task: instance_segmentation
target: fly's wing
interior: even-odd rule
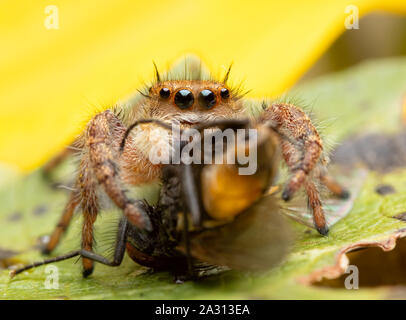
[[[362,169],[358,169],[351,172],[343,173],[340,176],[340,181],[345,188],[350,191],[351,196],[347,199],[341,199],[330,196],[323,196],[323,207],[325,214],[327,225],[330,227],[346,216],[350,211],[363,183],[366,176],[366,171]],[[309,227],[314,228],[313,218],[312,213],[307,204],[307,196],[299,194],[288,202],[283,204],[281,211],[282,212],[294,220]],[[274,195],[280,198],[280,193]]]
[[[285,217],[281,214],[277,199],[273,196],[269,195],[260,199],[259,201],[236,217],[234,221],[220,227],[209,229],[205,231],[191,235],[191,255],[201,261],[215,265],[226,266],[238,270],[256,271],[269,269],[279,263],[287,253],[292,242],[293,236]],[[182,247],[179,250],[184,251]]]
[[[289,250],[294,238],[289,221],[283,216],[287,216],[314,229],[313,217],[307,203],[306,195],[299,195],[287,203],[280,201],[280,193],[274,193],[263,197],[252,206],[236,217],[234,221],[223,226],[192,235],[191,240],[191,252],[194,257],[209,264],[226,266],[238,270],[267,270],[280,262]],[[325,197],[323,203],[328,224],[330,227],[348,214],[366,177],[366,170],[357,170],[341,176],[341,182],[351,193],[351,197],[347,199],[339,199],[331,197]]]

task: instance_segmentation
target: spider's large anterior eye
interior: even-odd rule
[[[161,97],[165,99],[169,97],[170,95],[170,90],[167,88],[162,88],[159,93]]]
[[[192,106],[194,102],[194,97],[191,91],[185,89],[181,89],[183,90],[179,90],[175,95],[175,97],[174,101],[177,106],[182,109],[184,109],[188,108]]]
[[[226,88],[222,88],[220,92],[221,97],[224,99],[225,99],[229,98],[230,94],[228,89]]]
[[[200,105],[205,108],[207,109],[211,109],[216,103],[216,95],[210,90],[204,89],[206,90],[202,90],[199,94],[198,100]]]

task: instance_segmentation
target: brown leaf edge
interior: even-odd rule
[[[332,280],[338,278],[345,273],[349,265],[349,259],[346,253],[359,249],[371,247],[377,247],[381,248],[385,252],[393,250],[396,246],[397,240],[406,237],[406,228],[402,228],[392,234],[387,238],[380,241],[361,241],[342,247],[337,253],[334,265],[330,265],[314,271],[307,275],[297,278],[297,282],[304,285],[310,285],[321,281],[324,279]]]

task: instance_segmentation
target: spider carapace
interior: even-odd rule
[[[80,158],[77,179],[63,213],[44,250],[48,254],[56,247],[67,228],[76,209],[80,209],[83,215],[81,250],[33,264],[20,269],[16,273],[43,264],[66,259],[80,255],[83,259],[83,276],[92,274],[94,261],[113,266],[120,265],[125,251],[138,263],[155,268],[186,269],[191,274],[193,259],[198,257],[205,262],[222,264],[237,268],[241,265],[224,252],[209,252],[217,241],[209,242],[212,231],[220,229],[222,235],[230,235],[233,227],[241,231],[243,225],[252,224],[255,216],[264,211],[264,203],[270,211],[277,210],[275,201],[263,200],[262,205],[258,205],[271,184],[275,175],[279,152],[291,173],[284,185],[281,198],[287,202],[302,187],[307,195],[309,207],[312,211],[315,228],[323,235],[329,233],[317,185],[319,181],[338,197],[347,198],[349,193],[328,174],[322,141],[314,125],[304,111],[294,104],[280,103],[262,104],[260,114],[256,117],[247,114],[244,97],[241,91],[228,85],[229,68],[221,82],[204,74],[200,61],[191,60],[185,61],[184,73],[180,75],[169,72],[163,76],[156,71],[156,80],[145,91],[141,91],[129,100],[94,116],[66,154],[74,151]],[[174,148],[170,129],[173,123],[179,124],[181,130],[202,129],[212,127],[225,129],[252,128],[258,130],[258,170],[253,176],[240,176],[235,172],[239,165],[206,165],[164,164],[151,161],[151,153],[163,155]],[[118,230],[114,257],[111,261],[93,252],[93,227],[100,210],[100,198],[107,196],[123,213]],[[132,187],[159,180],[163,184],[158,205],[152,206],[141,200],[131,199],[125,191]],[[280,218],[261,217],[275,224],[273,230],[262,230],[263,236],[273,236],[272,241],[284,241],[283,228],[279,228]],[[281,254],[269,258],[273,264]],[[260,239],[263,248],[269,239]],[[49,169],[59,161],[52,161]],[[253,250],[246,250],[247,254],[252,254]],[[238,244],[237,236],[232,240]]]

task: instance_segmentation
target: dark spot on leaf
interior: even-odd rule
[[[5,268],[9,266],[9,264],[7,260],[18,254],[18,252],[11,250],[4,249],[0,248],[0,268]]]
[[[16,251],[4,249],[0,248],[0,260],[8,259],[9,258],[17,254],[17,252]]]
[[[396,193],[395,189],[390,185],[384,184],[382,185],[378,185],[375,189],[376,193],[381,194],[379,195],[384,195]]]
[[[395,216],[392,217],[394,218],[402,221],[406,221],[406,212],[403,212]]]
[[[13,213],[8,217],[8,221],[13,222],[15,222],[21,220],[22,216],[21,212],[15,212]]]
[[[41,205],[34,208],[33,213],[34,215],[39,216],[40,216],[46,213],[47,211],[47,207],[45,205]]]
[[[334,150],[332,154],[332,161],[346,167],[353,167],[360,164],[372,170],[386,172],[406,166],[406,129],[401,132],[393,135],[388,135],[375,133],[356,137],[351,137],[345,141]]]
[[[360,102],[360,105],[361,109],[365,110],[369,110],[371,108],[371,104],[368,100],[364,100]]]

